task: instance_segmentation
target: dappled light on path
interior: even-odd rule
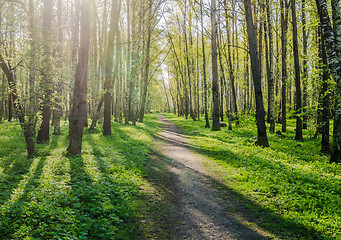
[[[176,218],[179,222],[176,230],[178,239],[265,239],[268,237],[263,233],[243,224],[240,220],[229,214],[227,210],[227,206],[222,199],[218,197],[216,189],[212,187],[213,180],[208,175],[202,168],[199,160],[202,156],[193,153],[190,149],[192,146],[186,141],[186,137],[181,134],[175,125],[169,122],[162,116],[160,116],[166,125],[166,129],[160,133],[156,137],[163,142],[161,148],[162,153],[168,158],[169,164],[169,170],[172,174],[174,189],[176,200],[174,207]]]

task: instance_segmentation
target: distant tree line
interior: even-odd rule
[[[0,64],[2,69],[0,91],[0,121],[18,119],[24,134],[29,157],[36,155],[35,143],[48,143],[52,125],[54,134],[60,134],[61,119],[69,120],[70,144],[67,151],[71,154],[81,154],[83,128],[95,129],[98,121],[103,121],[103,135],[111,135],[111,120],[124,124],[143,122],[144,114],[154,107],[163,108],[196,121],[205,118],[205,127],[210,127],[215,131],[220,130],[220,124],[226,116],[230,130],[234,121],[238,127],[241,115],[255,115],[258,132],[257,144],[264,147],[269,146],[266,125],[268,121],[270,132],[286,132],[288,118],[296,118],[295,140],[303,141],[303,131],[309,127],[317,128],[315,136],[322,135],[321,151],[331,155],[331,162],[341,162],[341,107],[340,103],[341,75],[341,22],[339,0],[298,1],[288,0],[213,0],[209,1],[177,0],[70,0],[0,0]],[[333,140],[330,146],[330,120],[333,120]]]

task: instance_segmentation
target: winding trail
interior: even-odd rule
[[[181,134],[177,126],[168,121],[162,114],[159,118],[166,124],[166,128],[158,135],[161,145],[159,150],[168,160],[168,168],[171,173],[171,184],[173,193],[175,197],[175,202],[173,207],[176,221],[178,221],[175,230],[176,234],[175,239],[208,240],[208,239],[217,240],[244,239],[248,240],[259,239],[269,239],[261,233],[238,221],[234,215],[229,214],[228,210],[228,204],[219,197],[216,189],[212,186],[213,180],[203,168],[200,159],[204,158],[200,154],[192,152],[187,137]]]

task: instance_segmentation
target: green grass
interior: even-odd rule
[[[231,200],[239,200],[252,214],[253,224],[272,233],[275,239],[341,239],[341,165],[328,164],[328,157],[320,153],[320,139],[311,139],[314,133],[312,128],[304,131],[304,143],[294,141],[294,120],[288,120],[288,130],[283,137],[268,133],[270,148],[255,147],[251,138],[257,135],[256,126],[253,118],[242,118],[239,127],[233,126],[232,132],[225,128],[218,132],[213,132],[209,129],[204,128],[204,119],[200,122],[177,117],[170,114],[165,114],[171,121],[181,127],[184,133],[190,136],[191,142],[191,149],[200,153],[206,157],[205,166],[211,171],[217,187],[224,198]],[[231,205],[231,212],[236,211]]]
[[[162,239],[169,239],[172,231],[167,225],[166,220],[171,210],[171,199],[166,188],[168,179],[158,156],[153,151],[153,136],[162,126],[156,115],[146,116],[145,123],[135,126],[113,123],[113,135],[105,137],[101,134],[101,125],[93,133],[85,132],[83,140],[83,149],[81,157],[73,157],[66,155],[65,150],[68,144],[68,127],[66,122],[62,122],[62,135],[52,136],[49,144],[36,145],[39,149],[39,155],[35,158],[29,160],[26,156],[24,140],[19,124],[15,122],[0,124],[0,233],[1,239],[145,239],[149,238]]]

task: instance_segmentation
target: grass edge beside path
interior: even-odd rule
[[[240,127],[235,127],[231,132],[224,128],[221,132],[214,132],[204,128],[205,123],[186,119],[169,114],[164,114],[168,119],[177,125],[190,139],[192,150],[205,156],[204,166],[216,180],[215,185],[231,207],[228,212],[241,212],[240,221],[255,227],[263,229],[273,234],[275,239],[341,239],[341,202],[339,201],[341,193],[341,166],[334,164],[329,164],[327,156],[320,154],[319,140],[310,139],[313,129],[305,131],[305,142],[301,143],[294,141],[294,122],[289,120],[288,131],[281,137],[269,133],[270,148],[263,148],[254,146],[251,138],[257,135],[255,123],[252,119],[242,119]],[[252,213],[247,216],[242,213]]]
[[[147,115],[143,124],[139,123],[135,126],[112,122],[113,132],[112,136],[103,136],[99,124],[93,133],[89,133],[85,128],[82,157],[69,157],[64,153],[68,143],[68,122],[62,122],[62,134],[56,136],[51,134],[51,143],[37,145],[39,152],[38,156],[32,159],[27,159],[24,140],[19,124],[15,122],[3,122],[0,126],[0,231],[1,239],[147,239],[170,239],[173,229],[168,227],[167,216],[171,214],[171,196],[167,190],[167,176],[160,174],[165,172],[163,166],[152,148],[155,142],[153,135],[162,129],[162,125],[159,121],[157,115]]]

